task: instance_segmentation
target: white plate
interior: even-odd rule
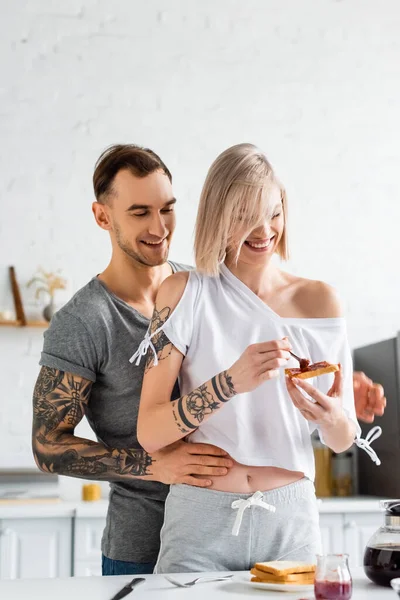
[[[255,588],[262,589],[266,591],[273,591],[290,592],[294,593],[303,592],[305,593],[314,591],[314,584],[286,584],[270,583],[254,582],[250,581],[250,576],[239,576],[236,580],[241,582],[250,587]]]

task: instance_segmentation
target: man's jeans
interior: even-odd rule
[[[122,561],[110,559],[102,555],[102,576],[117,575],[125,575],[130,574],[134,575],[139,574],[149,574],[153,573],[155,563],[138,563]]]

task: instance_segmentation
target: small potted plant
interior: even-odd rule
[[[37,274],[28,282],[27,287],[29,287],[34,284],[38,285],[35,294],[35,298],[38,299],[43,292],[49,296],[49,304],[46,305],[43,311],[43,316],[49,323],[53,315],[56,310],[54,300],[55,291],[58,289],[66,289],[66,280],[59,275],[60,270],[56,273],[46,272],[40,267]]]

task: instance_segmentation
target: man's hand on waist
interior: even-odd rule
[[[225,451],[215,446],[209,444],[193,443],[187,443],[182,441],[178,441],[152,455],[151,475],[151,479],[167,484],[174,484],[178,483],[192,485],[200,487],[209,487],[212,483],[212,477],[218,477],[225,476],[233,465],[233,461]],[[200,475],[202,478],[195,477]]]

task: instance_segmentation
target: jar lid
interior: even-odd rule
[[[392,516],[399,516],[400,518],[400,499],[392,499],[390,500],[384,500],[380,501],[379,505],[381,509],[385,510],[386,514]]]

